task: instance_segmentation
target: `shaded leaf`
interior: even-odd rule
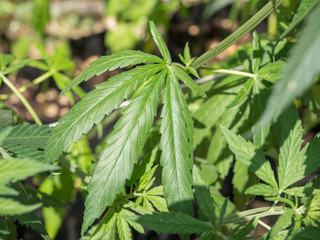
[[[261,61],[261,46],[259,37],[258,33],[254,30],[252,34],[253,38],[253,47],[252,52],[253,50],[252,57],[252,71],[253,73],[257,73],[259,69]]]
[[[228,108],[234,107],[236,105],[240,103],[250,94],[254,81],[254,80],[255,79],[251,78],[245,82],[235,98],[233,100],[227,107]]]
[[[293,217],[295,212],[293,212],[295,211],[290,209],[290,210],[285,211],[278,219],[276,223],[272,228],[268,235],[268,239],[272,239],[274,237],[283,229],[289,226],[291,222],[292,218]]]

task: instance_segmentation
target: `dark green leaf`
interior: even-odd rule
[[[301,96],[312,83],[314,78],[320,73],[320,65],[318,64],[320,60],[320,37],[319,19],[320,11],[320,4],[318,4],[310,15],[307,20],[307,24],[300,34],[300,38],[294,46],[290,54],[290,58],[283,72],[282,78],[275,84],[271,95],[268,101],[267,106],[263,115],[262,120],[264,124],[272,120],[275,115],[280,113],[283,109],[287,107],[294,98]]]
[[[220,211],[219,221],[218,225],[218,229],[220,229],[222,225],[223,221],[224,218],[227,210],[227,207],[229,199],[227,198],[225,199]]]
[[[169,213],[163,212],[161,213],[154,213],[151,215],[148,214],[140,216],[131,217],[127,217],[126,216],[127,220],[136,222],[150,229],[161,233],[164,232],[184,234],[193,233],[199,233],[208,231],[213,230],[213,226],[207,223],[198,220],[188,215],[181,213],[171,212]]]
[[[25,124],[23,125],[19,125],[12,127],[10,132],[7,136],[3,141],[1,145],[10,152],[15,154],[15,156],[22,158],[28,158],[33,159],[39,161],[44,161],[44,150],[46,146],[50,136],[50,128],[46,125],[40,126],[35,124],[33,125]]]
[[[71,81],[61,93],[62,95],[66,91],[79,84],[83,81],[87,81],[95,75],[100,75],[108,70],[110,71],[119,68],[123,68],[130,65],[134,65],[148,62],[163,63],[163,60],[153,55],[145,53],[140,51],[129,50],[125,50],[120,52],[115,53],[109,56],[104,56],[94,62],[90,63],[89,67],[84,70]]]
[[[84,221],[82,227],[82,234],[85,233],[89,226],[93,223],[96,218],[100,217],[106,207],[112,205],[117,195],[121,192],[125,185],[126,179],[130,179],[133,169],[134,163],[137,162],[140,152],[143,147],[157,113],[157,107],[166,73],[167,72],[163,71],[151,79],[144,87],[125,110],[123,115],[116,124],[113,131],[108,137],[106,141],[107,143],[100,155],[99,160],[93,171],[93,176],[88,186],[88,195],[85,202],[85,206]]]
[[[207,218],[211,223],[214,227],[216,224],[216,218],[214,205],[212,197],[210,192],[206,185],[202,179],[196,166],[194,164],[193,171],[193,182],[195,191],[195,195],[197,200],[198,205],[202,212]]]
[[[191,170],[192,166],[191,158],[192,150],[192,129],[190,129],[192,120],[186,106],[186,104],[183,100],[183,94],[176,78],[175,77],[172,71],[167,74],[168,76],[165,91],[164,101],[164,106],[161,114],[162,120],[160,131],[162,135],[160,144],[162,151],[160,163],[163,168],[162,173],[162,183],[164,187],[164,195],[170,209],[186,213],[192,215],[192,207],[193,195],[191,186],[192,182]]]
[[[87,133],[91,129],[93,125],[98,123],[103,119],[105,115],[109,115],[112,111],[122,103],[124,99],[128,99],[134,90],[135,90],[142,84],[150,79],[150,78],[164,67],[157,65],[147,65],[145,66],[138,67],[131,70],[115,76],[111,78],[106,82],[96,85],[96,89],[84,96],[82,100],[73,107],[70,112],[66,114],[59,120],[59,124],[53,129],[51,138],[50,139],[48,145],[45,150],[45,157],[47,162],[52,162],[61,156],[62,151],[66,151],[72,142],[77,142],[83,133]]]
[[[157,46],[162,56],[166,62],[166,63],[171,64],[171,57],[168,49],[162,37],[153,21],[149,21],[149,25],[150,29],[153,39]]]
[[[9,66],[9,67],[5,69],[3,73],[5,74],[9,74],[9,73],[21,68],[31,63],[32,62],[38,60],[36,59],[26,59],[24,60],[23,60],[19,62]]]
[[[8,126],[12,124],[13,123],[13,119],[12,112],[11,110],[0,109],[0,129]],[[1,145],[1,141],[0,143]]]

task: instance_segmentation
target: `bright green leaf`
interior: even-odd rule
[[[277,235],[281,230],[289,226],[291,222],[291,220],[295,213],[294,210],[287,210],[279,217],[276,223],[271,230],[268,235],[269,237],[269,239],[271,239]]]
[[[191,168],[192,164],[190,156],[191,156],[192,146],[190,146],[192,139],[192,130],[188,127],[191,123],[192,120],[189,113],[187,113],[184,109],[187,105],[183,105],[182,96],[182,92],[177,80],[175,77],[173,72],[169,72],[165,89],[164,104],[161,116],[162,120],[160,131],[162,135],[160,144],[162,151],[160,163],[163,168],[162,173],[162,183],[164,187],[164,195],[170,209],[186,213],[192,215],[192,207],[193,195],[191,185],[192,185]]]
[[[33,211],[38,208],[41,207],[41,203],[37,204],[29,205],[24,205],[19,202],[12,199],[0,197],[0,215],[9,215],[11,216],[18,215],[26,213]]]
[[[124,99],[128,99],[134,90],[135,90],[142,84],[150,79],[155,74],[162,69],[162,66],[156,65],[147,65],[145,66],[137,67],[131,70],[115,76],[111,78],[106,82],[96,85],[96,89],[84,96],[83,99],[74,106],[69,113],[60,118],[59,123],[52,131],[52,135],[45,150],[45,157],[47,162],[52,162],[61,156],[62,151],[66,151],[72,142],[77,142],[80,138],[82,134],[86,133],[91,129],[93,125],[99,123],[104,117],[112,112],[114,108],[118,107],[122,103]]]
[[[254,30],[252,34],[253,36],[253,45],[252,62],[252,71],[253,73],[257,73],[259,69],[261,61],[261,46],[259,37],[258,33]]]
[[[200,96],[205,97],[206,97],[206,95],[203,91],[192,79],[184,70],[179,67],[175,66],[172,66],[172,69],[177,78],[181,80],[183,83]]]
[[[281,76],[281,72],[285,65],[285,62],[281,61],[275,61],[277,62],[272,62],[264,66],[260,69],[258,70],[257,75],[259,77],[272,83],[275,83]]]
[[[114,131],[108,136],[106,145],[99,156],[99,160],[93,171],[93,176],[88,186],[88,195],[85,202],[85,207],[84,220],[82,228],[82,234],[86,231],[96,218],[100,217],[106,207],[112,205],[117,195],[121,192],[125,185],[126,179],[130,178],[132,173],[134,164],[138,161],[139,154],[145,142],[153,123],[155,117],[157,113],[157,107],[166,73],[167,72],[163,71],[151,79],[133,100],[125,110],[123,115],[114,127]]]
[[[145,53],[140,51],[130,50],[125,50],[120,52],[115,53],[109,56],[103,56],[99,59],[91,63],[88,68],[83,71],[72,80],[61,93],[62,95],[66,91],[79,84],[83,81],[87,81],[95,75],[100,75],[108,70],[110,71],[119,68],[123,68],[130,65],[134,65],[149,62],[159,63],[163,63],[163,60],[153,55]]]
[[[162,37],[153,21],[149,21],[149,25],[150,29],[153,39],[157,46],[161,54],[166,62],[166,63],[171,64],[171,57],[168,49]]]
[[[269,185],[268,185],[261,183],[259,184],[257,184],[250,187],[245,191],[245,194],[257,195],[266,196],[274,196],[279,195],[279,192],[273,188]]]

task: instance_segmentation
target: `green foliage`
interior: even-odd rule
[[[74,64],[70,57],[69,45],[63,43],[49,55],[41,42],[36,45],[43,59],[23,59],[26,53],[16,54],[18,58],[4,54],[0,54],[0,78],[23,103],[39,125],[21,124],[10,126],[17,123],[10,110],[0,108],[0,239],[17,239],[16,221],[36,231],[45,239],[55,239],[67,213],[67,206],[73,205],[78,193],[85,197],[85,208],[80,239],[114,239],[129,240],[134,238],[133,230],[145,235],[144,227],[159,233],[166,232],[180,235],[181,239],[189,239],[191,234],[198,239],[254,239],[253,231],[259,223],[269,230],[261,239],[316,239],[320,222],[320,177],[308,182],[308,176],[320,167],[320,138],[316,136],[319,112],[317,51],[319,41],[316,17],[319,13],[318,0],[286,1],[277,11],[277,26],[270,26],[280,38],[272,40],[265,35],[253,31],[251,45],[236,48],[237,52],[222,63],[209,61],[250,31],[273,11],[282,1],[270,1],[250,19],[219,44],[198,58],[192,56],[187,42],[182,55],[178,54],[182,63],[176,63],[155,24],[150,20],[149,25],[152,38],[162,57],[134,50],[125,50],[101,57],[70,81]],[[31,87],[51,77],[73,105],[74,101],[72,90],[82,98],[58,122],[54,128],[43,125],[28,102],[21,93]],[[162,1],[137,1],[133,7],[128,0],[108,1],[107,15],[117,18],[120,27],[107,33],[106,42],[116,41],[146,23],[141,17],[154,13],[155,19],[165,18]],[[16,88],[11,79],[26,64],[39,69],[45,73],[26,86]],[[35,16],[44,16],[34,26],[42,36],[48,20],[49,1],[35,1]],[[94,90],[84,94],[80,84],[94,77],[119,68],[120,73],[95,86]],[[262,196],[272,206],[244,210],[255,196]],[[138,38],[130,34],[117,48],[134,45]],[[43,171],[40,177],[29,178],[28,183],[41,182],[40,187],[32,187],[20,181]],[[275,224],[270,227],[259,219],[271,216],[279,216]],[[243,17],[248,17],[247,11],[258,6],[258,1],[244,4]],[[236,1],[231,8],[230,19],[235,18],[239,11]],[[89,142],[96,137],[100,142],[95,150],[91,150]],[[221,3],[217,2],[203,15],[206,19]],[[35,211],[42,206],[43,225]],[[115,123],[111,132],[102,135],[103,130],[110,128],[109,122]],[[310,90],[293,104],[292,99],[301,96],[309,86]],[[233,189],[226,193],[225,186],[232,183]],[[0,94],[1,99],[8,99],[11,94]],[[297,43],[294,34],[301,29]],[[180,3],[171,1],[176,8]],[[191,90],[183,92],[186,86]],[[211,72],[219,73],[212,77]],[[48,163],[62,165],[57,167]]]

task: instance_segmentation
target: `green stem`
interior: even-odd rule
[[[282,207],[276,207],[272,208],[268,208],[270,209],[267,211],[260,212],[261,209],[252,209],[257,211],[257,213],[255,214],[246,215],[240,216],[242,215],[241,213],[235,214],[238,216],[234,216],[234,215],[224,218],[223,223],[224,224],[234,223],[239,222],[248,221],[256,217],[259,218],[270,216],[281,215],[286,211],[282,209],[284,208]]]
[[[198,68],[225,50],[230,46],[240,39],[247,33],[250,31],[269,15],[274,9],[280,5],[283,0],[271,0],[261,9],[245,23],[239,28],[225,39],[217,45],[205,53],[195,60],[191,66],[196,69]]]
[[[48,72],[47,72],[44,74],[35,79],[31,82],[26,85],[21,87],[17,89],[20,93],[22,93],[31,87],[35,86],[35,85],[39,84],[53,75],[54,71],[52,70]],[[1,100],[5,100],[9,98],[12,94],[13,93],[8,93],[10,94],[1,94],[0,97]]]
[[[221,73],[230,74],[243,76],[250,77],[254,78],[255,76],[254,74],[246,72],[239,71],[235,70],[227,69],[217,69],[219,70],[214,70],[214,72],[219,73]]]
[[[18,90],[10,81],[3,73],[0,73],[0,78],[2,78],[5,84],[10,88],[12,92],[14,92],[26,108],[29,112],[37,124],[42,125],[42,123],[40,119],[37,115],[33,108],[32,107],[29,103],[25,98]]]

